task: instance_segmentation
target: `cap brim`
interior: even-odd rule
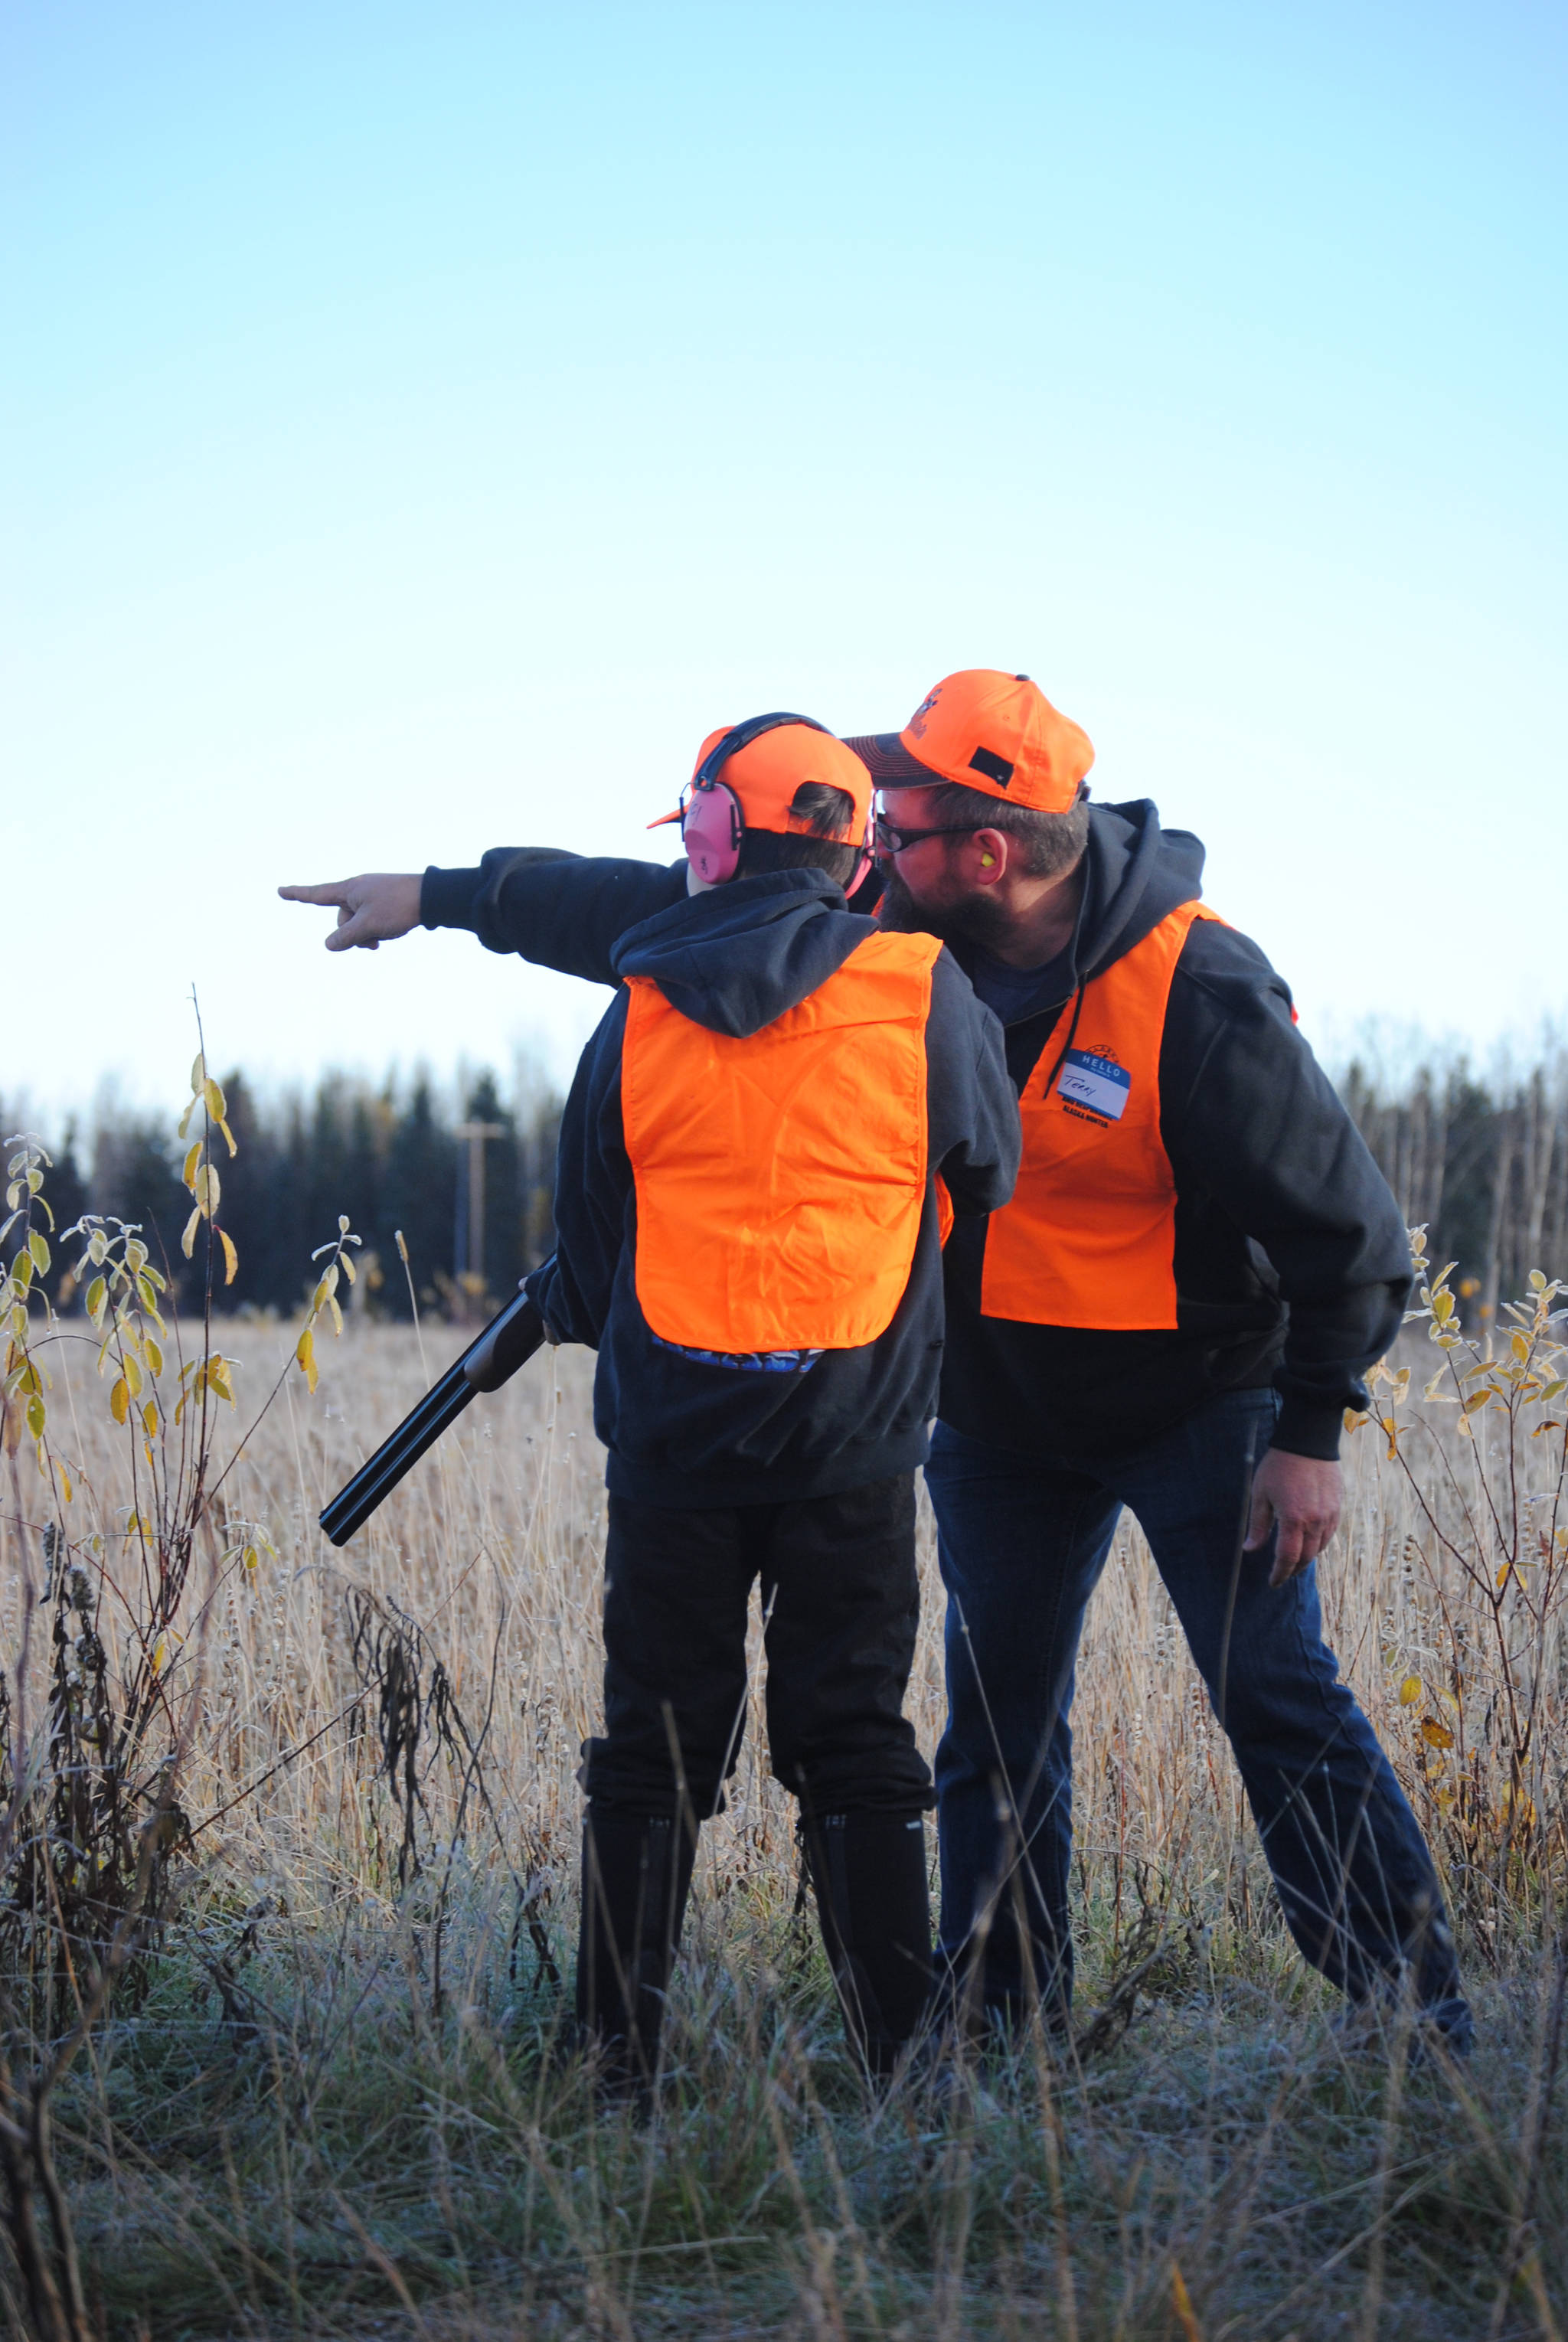
[[[843,744],[864,762],[875,784],[887,786],[928,785],[944,777],[931,767],[923,764],[908,751],[898,733],[845,737]]]
[[[682,818],[681,807],[679,807],[646,825],[649,829],[673,823],[679,822]]]

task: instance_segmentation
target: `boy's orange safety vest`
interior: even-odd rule
[[[814,994],[757,1032],[741,1038],[717,1034],[679,1014],[650,977],[631,976],[621,1076],[623,1122],[636,1196],[635,1289],[654,1334],[678,1346],[734,1354],[855,1347],[876,1339],[892,1321],[912,1267],[927,1183],[926,1027],[938,940],[928,936],[874,933]]]
[[[1019,1099],[1024,1139],[1022,1166],[1012,1200],[987,1223],[980,1306],[984,1316],[1054,1326],[1119,1331],[1175,1328],[1177,1298],[1174,1266],[1175,1185],[1160,1127],[1159,1063],[1168,998],[1177,961],[1193,920],[1219,916],[1195,901],[1174,909],[1129,952],[1087,985],[1064,1049],[1053,1036]]]

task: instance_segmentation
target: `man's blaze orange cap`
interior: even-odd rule
[[[819,783],[845,792],[854,802],[853,818],[834,841],[862,845],[869,818],[873,783],[865,764],[847,743],[804,724],[788,724],[763,733],[724,762],[716,776],[739,800],[747,827],[781,834],[804,833],[809,826],[790,814],[794,794],[804,786]],[[704,738],[693,767],[694,776],[731,726],[720,726]],[[679,807],[648,825],[650,828],[681,819]]]
[[[1058,711],[1027,676],[991,670],[963,670],[944,678],[928,694],[901,733],[850,738],[845,744],[865,763],[876,785],[892,787],[949,781],[1042,812],[1059,814],[1070,810],[1094,759],[1094,748],[1085,732]]]

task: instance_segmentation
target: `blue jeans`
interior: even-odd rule
[[[1270,1390],[1222,1394],[1147,1444],[1093,1460],[997,1448],[938,1424],[927,1471],[948,1602],[945,1657],[950,1716],[936,1757],[944,1958],[996,2022],[1014,2023],[1034,1997],[1058,2021],[1070,2005],[1073,1959],[1068,1914],[1074,1662],[1086,1606],[1104,1567],[1124,1503],[1139,1519],[1239,1767],[1289,1927],[1304,1957],[1356,2000],[1404,1988],[1459,2045],[1470,2033],[1441,1886],[1410,1806],[1323,1638],[1314,1566],[1271,1590],[1272,1546],[1243,1553],[1253,1471],[1270,1444],[1279,1402]]]

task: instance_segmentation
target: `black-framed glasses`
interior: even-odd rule
[[[972,836],[984,825],[979,824],[925,828],[907,828],[893,823],[882,810],[878,809],[873,817],[873,845],[893,856],[931,837],[949,836]]]

